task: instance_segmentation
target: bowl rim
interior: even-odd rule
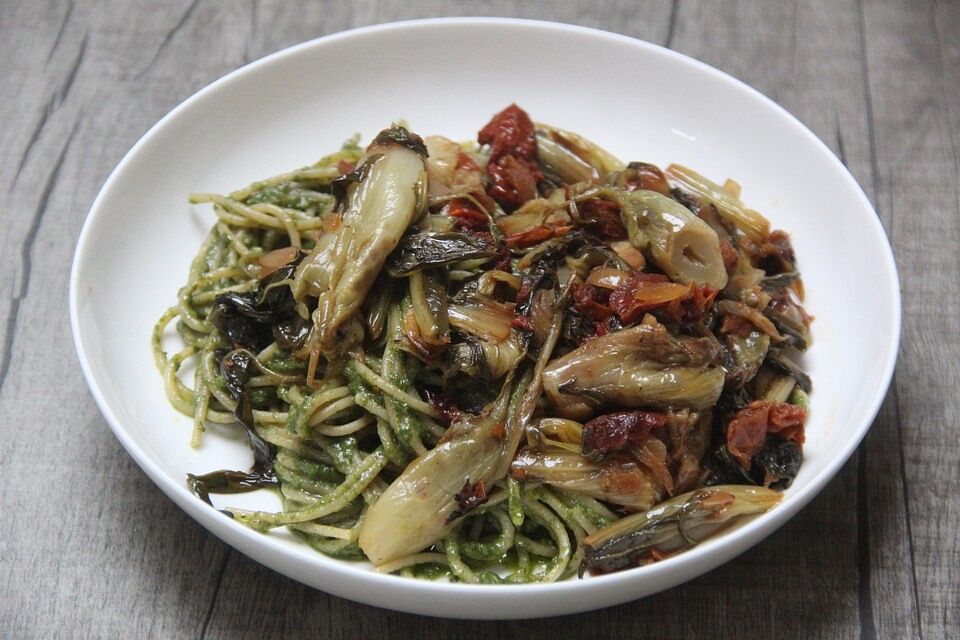
[[[681,62],[759,100],[765,107],[775,111],[829,157],[830,162],[865,208],[873,213],[867,231],[879,241],[889,289],[893,294],[891,324],[893,328],[883,360],[883,375],[853,435],[816,476],[772,510],[734,529],[662,562],[581,580],[569,579],[553,583],[502,584],[497,586],[415,580],[376,572],[369,567],[332,558],[316,552],[312,565],[348,580],[368,581],[371,587],[392,591],[398,587],[427,596],[452,594],[480,597],[509,593],[554,595],[574,591],[586,594],[594,590],[626,585],[661,575],[665,582],[670,574],[684,575],[683,582],[733,558],[781,527],[825,487],[852,454],[874,422],[892,380],[899,348],[902,314],[899,280],[894,254],[875,209],[852,174],[823,141],[786,109],[740,80],[705,63],[662,46],[625,35],[594,28],[551,21],[497,17],[465,17],[452,16],[381,23],[333,33],[287,47],[241,67],[208,84],[178,104],[139,138],[113,169],[91,205],[81,229],[71,267],[69,286],[70,322],[78,359],[90,392],[117,439],[145,473],[178,507],[223,541],[245,553],[258,556],[259,562],[302,583],[300,577],[255,553],[269,551],[287,561],[300,563],[304,559],[278,540],[259,533],[209,508],[190,493],[185,483],[177,483],[133,440],[106,400],[89,359],[80,327],[80,286],[91,228],[126,167],[152,139],[162,134],[168,123],[211,93],[251,71],[315,47],[384,32],[470,25],[536,29],[574,33],[636,47]],[[733,547],[734,553],[723,554],[724,547]]]

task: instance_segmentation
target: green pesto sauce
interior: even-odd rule
[[[323,208],[330,200],[329,195],[306,189],[296,182],[286,182],[256,191],[247,198],[245,203],[249,205],[253,204],[266,203],[306,212],[313,207]]]

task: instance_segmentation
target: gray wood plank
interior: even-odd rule
[[[953,637],[960,633],[957,467],[957,407],[957,302],[941,295],[960,286],[956,248],[960,235],[957,149],[960,144],[960,7],[954,3],[833,1],[697,3],[660,1],[603,3],[436,0],[417,2],[289,3],[278,0],[226,3],[75,0],[49,3],[0,3],[0,73],[17,87],[0,101],[0,186],[6,192],[0,250],[0,450],[8,480],[0,486],[0,633],[5,637],[285,637],[302,633],[335,638],[420,634],[426,637],[519,635],[581,637],[616,636],[872,638]],[[67,267],[85,210],[112,167],[143,132],[179,101],[231,69],[290,44],[353,26],[408,18],[460,14],[543,18],[606,28],[675,47],[741,78],[785,105],[839,153],[874,201],[896,248],[904,289],[905,331],[896,385],[857,458],[801,514],[773,536],[725,567],[661,595],[600,612],[538,622],[467,625],[373,609],[307,589],[231,551],[176,509],[139,471],[105,427],[76,368],[66,314]]]
[[[2,4],[0,75],[25,79],[19,91],[5,91],[2,109],[3,160],[0,164],[0,183],[4,190],[0,318],[4,318],[0,382],[0,447],[5,479],[0,488],[0,634],[4,637],[198,637],[209,606],[217,574],[226,556],[226,547],[196,526],[143,476],[107,429],[79,375],[69,329],[66,305],[70,258],[87,208],[112,167],[148,126],[174,105],[178,95],[139,91],[125,65],[144,34],[143,30],[100,28],[112,24],[134,24],[140,8],[77,4],[6,3]],[[240,58],[212,66],[192,84],[179,84],[180,95],[191,92],[238,63]]]
[[[863,4],[867,67],[876,141],[877,203],[884,216],[890,216],[890,234],[899,265],[905,318],[895,390],[895,408],[900,425],[898,441],[902,449],[902,472],[907,482],[906,507],[911,543],[909,551],[914,573],[914,588],[919,604],[920,637],[949,638],[960,634],[960,541],[955,524],[960,516],[958,463],[960,455],[953,444],[960,436],[957,397],[960,369],[957,364],[960,302],[945,293],[955,290],[960,279],[960,259],[956,249],[960,240],[960,194],[958,190],[958,130],[956,126],[957,71],[948,62],[956,57],[957,24],[956,7],[938,7],[931,3],[872,2]]]

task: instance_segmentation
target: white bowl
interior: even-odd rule
[[[827,147],[790,114],[748,86],[706,65],[660,47],[618,35],[574,26],[520,20],[451,18],[382,25],[337,34],[289,48],[227,75],[184,102],[153,127],[122,160],[96,198],[80,236],[69,289],[72,325],[81,365],[96,401],[119,440],[150,478],[176,503],[211,532],[254,559],[305,584],[364,603],[416,613],[450,617],[513,618],[567,614],[621,603],[677,585],[736,556],[782,525],[822,489],[862,440],[880,406],[894,369],[900,326],[899,288],[892,253],[878,219],[857,183]],[[186,490],[185,473],[245,467],[252,461],[237,428],[211,429],[197,452],[187,446],[192,422],[168,406],[150,353],[149,330],[186,279],[188,264],[214,217],[207,207],[188,207],[185,196],[192,191],[226,192],[263,177],[311,163],[358,130],[366,139],[391,122],[404,117],[416,132],[471,139],[491,115],[515,100],[538,120],[579,132],[625,159],[688,165],[718,181],[730,176],[742,184],[744,200],[792,235],[807,289],[815,342],[804,362],[815,383],[803,468],[779,506],[745,525],[662,562],[614,574],[545,585],[477,586],[419,581],[374,573],[368,565],[330,559],[282,533],[259,534],[209,508]],[[220,504],[275,506],[271,495],[224,496]]]

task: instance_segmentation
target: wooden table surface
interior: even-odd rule
[[[960,3],[892,0],[612,1],[435,0],[412,2],[350,2],[89,0],[0,2],[0,194],[0,582],[0,638],[274,638],[473,637],[842,638],[960,638],[960,402],[960,178]],[[709,63],[747,82],[794,113],[839,155],[875,204],[897,257],[903,293],[903,335],[894,383],[865,443],[827,488],[790,523],[741,557],[698,579],[651,598],[592,613],[530,622],[470,623],[411,616],[361,605],[306,588],[236,553],[186,516],[146,478],[112,435],[87,390],[74,353],[67,312],[68,271],[80,226],[96,193],[122,155],[168,110],[203,86],[247,62],[295,43],[348,28],[400,19],[461,14],[541,18],[602,28],[659,43]]]

